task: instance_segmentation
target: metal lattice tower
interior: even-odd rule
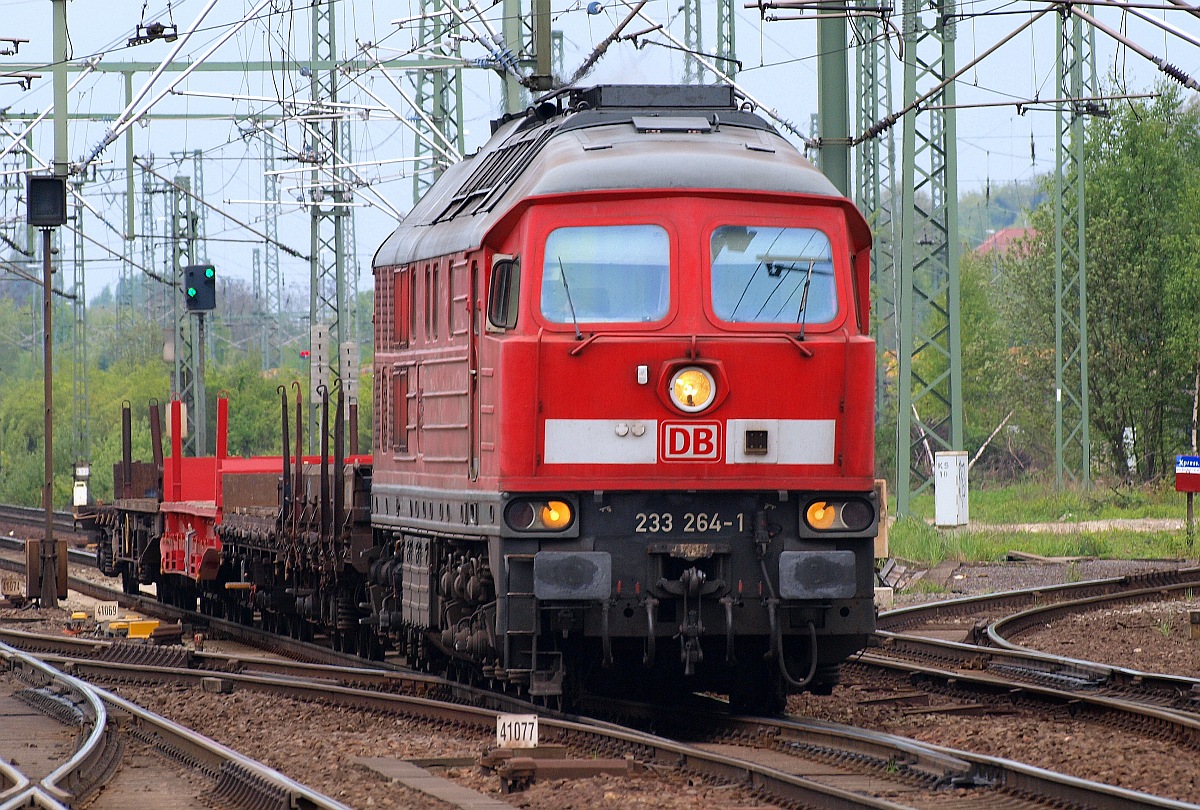
[[[718,59],[718,66],[732,79],[736,79],[737,74],[734,6],[732,0],[717,0],[716,7],[716,55]]]
[[[332,389],[339,377],[336,350],[343,338],[345,299],[345,218],[349,199],[347,178],[340,152],[342,127],[333,117],[338,99],[338,73],[336,69],[336,28],[333,0],[319,0],[313,4],[312,25],[312,67],[310,79],[310,95],[313,113],[326,112],[328,117],[316,116],[305,119],[306,155],[315,167],[311,174],[309,194],[310,226],[310,401],[312,405],[310,424],[315,428],[317,407],[321,400],[317,387],[324,385]]]
[[[859,144],[856,167],[857,203],[867,218],[874,237],[871,274],[875,306],[875,335],[877,347],[877,413],[885,412],[885,401],[890,400],[887,357],[895,355],[898,344],[898,321],[896,317],[898,270],[896,263],[895,214],[898,208],[898,189],[895,179],[895,130],[889,126],[884,132]],[[857,48],[856,75],[858,106],[858,130],[863,131],[892,112],[892,61],[882,34],[883,24],[877,17],[869,16],[856,19]]]
[[[133,333],[139,297],[135,291],[135,284],[140,288],[139,276],[134,273],[133,267],[136,239],[136,201],[134,143],[132,130],[125,136],[125,190],[122,210],[125,229],[122,257],[119,267],[115,305],[115,333],[119,352],[123,352],[123,348],[127,343],[125,337]],[[126,105],[132,100],[132,73],[123,73]]]
[[[4,211],[17,211],[23,209],[26,181],[22,169],[32,168],[32,156],[26,141],[26,147],[17,147],[6,157],[0,167],[0,198]],[[0,232],[4,238],[0,251],[7,253],[11,251],[21,253],[28,261],[36,258],[35,244],[33,240],[35,231],[14,218],[10,221],[6,219],[0,225]]]
[[[262,278],[262,250],[258,247],[254,247],[251,253],[252,288],[254,296],[254,317],[258,324],[258,346],[260,354],[260,365],[263,371],[269,370],[267,356],[270,351],[271,335],[271,327],[268,323],[265,304],[265,295]]]
[[[702,8],[700,0],[684,0],[681,10],[683,18],[685,47],[690,51],[703,54],[703,39]],[[685,84],[698,84],[702,82],[704,70],[700,63],[693,53],[685,53],[683,80]]]
[[[192,172],[192,192],[200,199],[204,199],[205,195],[203,150],[196,149],[191,152]],[[206,247],[207,233],[206,228],[207,206],[194,206],[194,211],[198,218],[196,230],[196,237],[199,241],[199,246],[203,252],[199,257],[200,262],[207,261]]]
[[[1077,16],[1071,14],[1069,21],[1060,13],[1057,19],[1058,46],[1057,81],[1062,101],[1057,109],[1056,176],[1055,242],[1055,383],[1056,387],[1055,424],[1056,483],[1061,489],[1067,476],[1090,487],[1089,388],[1087,366],[1088,341],[1087,332],[1084,169],[1084,120],[1087,110],[1084,100],[1097,88],[1093,29]]]
[[[552,32],[552,70],[555,76],[561,76],[564,70],[565,54],[565,39],[563,31],[556,30]]]
[[[73,326],[73,452],[76,463],[87,463],[90,458],[90,432],[88,426],[88,372],[84,232],[84,206],[82,200],[83,181],[78,178],[70,182],[75,189],[73,224],[74,229],[72,258],[73,280],[72,320]]]
[[[183,301],[184,266],[196,263],[199,219],[193,209],[190,178],[177,175],[167,193],[170,212],[170,277],[173,281],[172,289],[174,333],[174,389],[186,406],[186,434],[183,440],[184,453],[194,456],[204,454],[206,445],[203,392],[196,374],[197,353],[198,349],[195,333],[195,320]]]
[[[343,330],[341,341],[338,345],[339,373],[348,402],[352,399],[357,400],[359,394],[357,369],[360,361],[358,349],[359,323],[358,297],[360,269],[357,254],[354,208],[349,206],[344,210],[345,294],[344,303]],[[350,122],[344,119],[341,123],[341,151],[345,163],[353,163],[353,154]],[[346,197],[348,202],[353,198],[348,190]]]
[[[732,79],[736,79],[737,71],[734,7],[732,0],[715,0],[715,45],[714,52],[716,66],[723,71]],[[684,29],[683,43],[688,50],[697,53],[705,53],[703,44],[704,36],[702,0],[685,0],[680,8],[682,13]],[[683,80],[685,84],[699,84],[703,82],[705,69],[700,62],[691,52],[685,55]]]
[[[138,297],[135,291],[135,284],[140,285],[135,274],[133,265],[137,243],[130,228],[129,235],[122,243],[122,259],[119,266],[115,302],[115,330],[118,352],[122,351],[121,347],[126,344],[126,336],[131,335],[136,321]],[[133,221],[136,205],[135,197],[126,193],[123,197],[123,214],[127,223]]]
[[[276,367],[282,363],[282,355],[278,341],[282,324],[282,284],[278,243],[279,187],[279,177],[276,173],[276,143],[269,133],[263,132],[261,136],[264,186],[264,232],[267,238],[263,246],[261,301],[262,314],[260,319],[262,364],[264,370]],[[260,289],[256,282],[255,291]]]
[[[954,83],[950,82],[929,98],[923,110],[913,110],[904,115],[901,223],[899,380],[897,450],[897,513],[907,515],[911,495],[924,489],[933,481],[933,454],[941,450],[962,450],[963,430],[957,201],[957,158]],[[906,108],[928,89],[936,88],[955,72],[955,0],[935,0],[930,25],[920,17],[918,0],[903,0],[904,102]]]
[[[504,113],[518,113],[531,104],[531,92],[541,92],[552,88],[555,74],[561,76],[561,71],[554,68],[554,48],[551,15],[550,0],[502,0],[503,18],[499,48],[493,51],[493,62],[506,59],[525,68],[526,85],[511,71],[497,64],[496,69],[501,73]],[[460,154],[463,147],[459,144]]]
[[[156,188],[153,173],[143,168],[140,211],[141,220],[138,234],[140,238],[140,258],[142,266],[151,270],[158,270],[156,244],[158,238],[155,211],[155,194],[164,191]],[[165,329],[169,329],[173,316],[173,290],[165,285],[158,285],[152,294],[146,294],[146,302],[151,311],[151,318]],[[171,278],[168,261],[164,258],[164,267],[168,268],[164,277]]]
[[[413,200],[420,199],[446,167],[446,161],[430,141],[439,139],[432,129],[441,135],[445,142],[455,144],[460,154],[465,151],[461,102],[462,80],[461,69],[434,68],[413,71],[416,107],[425,114],[427,121],[418,119],[416,127],[424,133],[414,142],[413,185]],[[420,23],[420,42],[441,42],[448,32],[444,16],[434,14],[442,4],[431,0],[422,0],[421,10],[424,15]],[[506,81],[504,86],[506,109],[522,109],[519,85],[515,92]],[[452,56],[458,56],[460,49],[456,41]],[[518,106],[514,108],[509,107],[515,94]]]

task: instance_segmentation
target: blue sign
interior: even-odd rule
[[[1195,474],[1200,475],[1200,456],[1177,455],[1176,460],[1176,474]]]

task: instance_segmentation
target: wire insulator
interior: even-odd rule
[[[1160,70],[1186,87],[1193,89],[1200,89],[1200,87],[1194,79],[1177,67],[1164,61],[1160,61],[1159,66]]]

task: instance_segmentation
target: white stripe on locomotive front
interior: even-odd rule
[[[654,464],[657,460],[658,422],[654,420],[554,419],[547,419],[545,423],[545,464]],[[639,425],[643,429],[635,431],[634,427]]]
[[[565,419],[546,419],[545,424],[545,464],[653,464],[657,463],[658,422],[653,420]],[[828,465],[834,463],[836,420],[739,419],[725,422],[726,464],[807,464]],[[768,448],[766,454],[747,454],[744,449],[745,430],[765,430],[768,435]],[[633,426],[644,427],[636,436]]]

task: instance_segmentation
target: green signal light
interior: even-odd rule
[[[207,267],[205,270],[205,278],[210,279],[214,278],[215,274],[215,270],[211,267]]]
[[[188,286],[187,293],[188,297],[195,297],[197,294],[197,288]]]

